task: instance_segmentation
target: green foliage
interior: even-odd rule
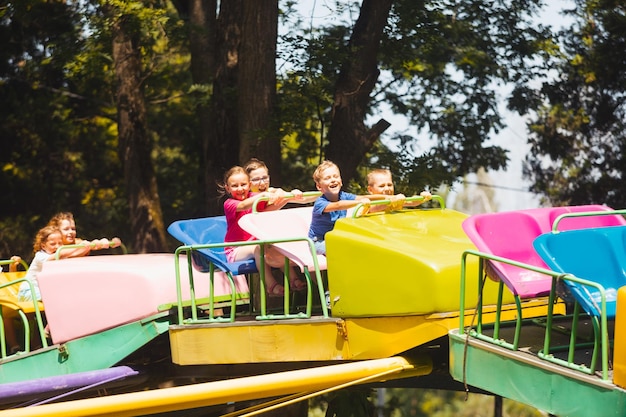
[[[545,53],[545,45],[550,45],[552,38],[548,29],[533,23],[532,18],[539,10],[541,2],[537,0],[493,2],[477,0],[463,2],[447,1],[439,2],[406,0],[394,2],[383,39],[379,61],[381,76],[373,95],[369,114],[381,114],[382,105],[389,106],[394,113],[407,116],[416,132],[416,136],[385,137],[385,145],[377,144],[362,167],[383,166],[391,168],[401,183],[399,189],[422,189],[426,185],[450,184],[464,175],[484,167],[491,169],[505,168],[508,157],[501,147],[484,145],[486,138],[503,127],[496,90],[505,82],[523,86],[535,73],[534,57]],[[279,90],[283,131],[290,147],[283,152],[288,172],[283,177],[309,181],[311,170],[291,169],[293,161],[317,161],[324,158],[325,137],[332,115],[334,85],[347,53],[346,47],[351,33],[354,18],[358,13],[358,4],[337,2],[328,6],[333,17],[326,25],[311,27],[308,20],[288,9],[283,15],[290,29],[281,39],[285,47],[279,57],[283,62]],[[416,146],[418,136],[431,138],[432,149],[418,150]],[[362,183],[362,178],[354,178],[355,187]]]
[[[385,388],[383,392],[384,404],[378,404],[378,391],[361,388],[340,390],[332,394],[312,398],[309,403],[309,415],[317,417],[368,417],[381,415],[387,417],[494,417],[495,398],[492,396],[470,393],[466,396],[464,392],[428,389],[400,388]],[[502,406],[503,417],[544,417],[545,413],[526,405],[504,398]]]
[[[72,211],[76,217],[80,236],[89,238],[118,235],[128,244],[128,213],[122,168],[118,154],[115,85],[111,56],[110,24],[100,12],[102,6],[117,7],[120,12],[134,13],[138,38],[142,45],[145,90],[149,106],[149,119],[165,220],[167,222],[195,212],[200,205],[198,188],[199,145],[196,140],[195,101],[199,95],[190,95],[189,55],[183,23],[165,2],[147,7],[139,2],[50,2],[32,0],[8,3],[0,12],[0,30],[8,46],[0,51],[0,145],[0,185],[3,191],[0,258],[20,253],[27,260],[32,252],[32,236],[57,211]]]
[[[525,174],[533,183],[533,191],[543,194],[548,202],[554,205],[571,204],[604,203],[617,208],[626,206],[624,152],[626,148],[626,107],[625,103],[626,71],[626,15],[623,3],[615,1],[579,1],[569,15],[575,22],[571,30],[563,30],[559,36],[561,49],[554,59],[545,64],[554,68],[558,75],[545,82],[537,89],[526,89],[518,94],[514,107],[520,110],[535,109],[536,114],[530,124],[530,143],[532,147],[525,168]]]

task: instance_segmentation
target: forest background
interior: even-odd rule
[[[299,14],[294,2],[281,0],[171,1],[0,1],[0,144],[0,189],[0,258],[18,254],[29,260],[33,235],[57,211],[73,211],[82,237],[120,236],[132,252],[170,251],[176,244],[165,234],[166,225],[177,219],[220,214],[221,206],[216,187],[226,169],[255,155],[268,163],[274,185],[312,190],[311,171],[324,158],[339,163],[348,190],[362,192],[365,172],[372,167],[388,167],[394,172],[398,191],[411,194],[426,187],[459,186],[466,175],[483,169],[490,172],[506,167],[507,151],[488,140],[505,126],[499,103],[527,118],[530,153],[525,160],[525,174],[532,191],[542,196],[542,204],[604,203],[624,208],[623,176],[626,25],[625,6],[616,0],[566,2],[572,26],[557,30],[534,19],[544,7],[540,0],[502,1],[423,1],[390,0],[326,3],[338,12],[319,25]],[[384,135],[390,124],[379,115],[390,112],[407,118],[415,134]],[[428,137],[429,148],[418,147],[417,137]]]
[[[544,205],[602,203],[618,208],[626,207],[625,175],[626,7],[621,0],[578,0],[563,2],[570,26],[558,29],[537,19],[545,5],[540,0],[376,0],[324,2],[330,17],[322,21],[298,14],[297,2],[284,0],[71,1],[1,0],[0,9],[0,258],[18,254],[30,261],[34,234],[56,211],[74,212],[81,237],[120,236],[132,253],[170,251],[177,245],[164,231],[173,220],[221,214],[217,185],[225,170],[254,156],[268,162],[274,186],[312,190],[311,172],[323,158],[339,163],[347,189],[362,193],[365,173],[372,167],[388,167],[394,172],[397,191],[412,194],[427,187],[442,193],[451,186],[461,190],[467,174],[501,170],[509,163],[508,152],[488,139],[506,127],[501,104],[526,119],[529,152],[524,161],[525,178]],[[386,416],[402,407],[406,415],[474,415],[486,405],[469,406],[452,402],[452,394],[418,397],[396,392]],[[412,132],[390,133],[383,114],[399,115],[407,119]],[[541,415],[509,404],[504,415]],[[458,208],[471,210],[471,198],[459,198]],[[478,187],[490,199],[494,188]]]

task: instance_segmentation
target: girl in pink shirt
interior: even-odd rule
[[[259,198],[264,197],[270,199],[261,201],[257,205],[257,211],[276,210],[284,205],[281,196],[275,193],[267,192],[254,193],[250,191],[250,181],[248,175],[242,167],[236,166],[228,170],[224,176],[224,192],[228,197],[224,203],[224,211],[227,222],[227,230],[224,242],[230,242],[256,240],[255,238],[240,227],[238,221],[243,215],[251,213],[254,202]],[[270,296],[284,296],[284,287],[275,280],[272,274],[271,267],[280,267],[284,265],[284,257],[269,245],[265,251],[265,278],[268,292]],[[257,266],[260,266],[260,247],[255,245],[225,247],[228,262],[240,261],[254,258]]]

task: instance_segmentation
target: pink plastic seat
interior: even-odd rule
[[[551,231],[554,220],[561,214],[576,212],[608,211],[613,210],[606,206],[598,205],[586,205],[563,207],[530,209],[524,210],[482,214],[471,216],[463,222],[463,229],[479,251],[538,267],[549,269],[533,247],[533,241],[540,235]],[[513,293],[521,298],[530,298],[547,295],[550,291],[552,279],[548,276],[511,265],[490,261],[487,265],[487,275],[494,280],[502,280]],[[565,230],[617,225],[625,225],[626,221],[622,215],[612,215],[569,218],[564,219],[559,225],[559,230]]]
[[[240,226],[249,233],[261,240],[276,239],[307,238],[312,214],[312,207],[301,207],[274,211],[254,213],[243,216],[239,222]],[[278,243],[273,245],[283,254],[300,267],[303,272],[305,268],[312,272],[315,268],[313,256],[316,256],[318,265],[320,270],[326,270],[327,265],[325,256],[312,253],[311,248],[306,240],[292,242]]]

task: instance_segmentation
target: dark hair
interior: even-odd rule
[[[244,169],[247,174],[249,175],[251,171],[261,168],[265,168],[264,169],[269,172],[268,168],[264,162],[256,158],[251,158],[251,159],[247,161],[244,165]]]

